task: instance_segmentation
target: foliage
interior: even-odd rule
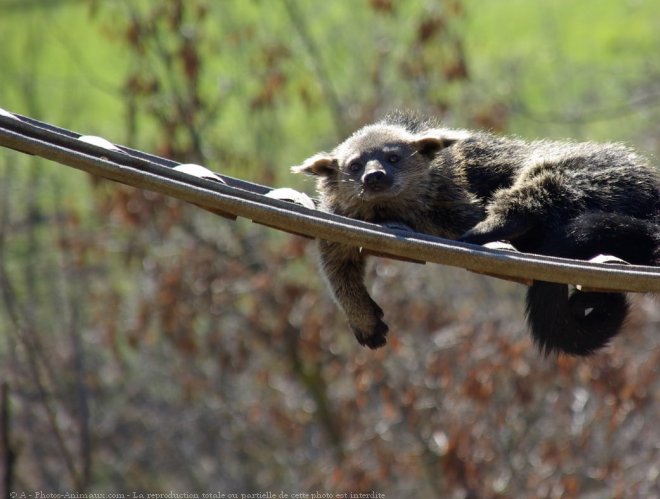
[[[522,321],[521,288],[454,269],[375,260],[369,277],[392,326],[389,347],[377,352],[359,349],[316,274],[314,243],[242,221],[231,222],[173,200],[96,179],[6,150],[0,153],[0,371],[9,391],[15,490],[129,492],[380,491],[391,497],[645,497],[658,493],[658,396],[660,392],[657,301],[640,295],[625,333],[605,352],[589,360],[542,358],[533,350]],[[658,151],[658,67],[651,57],[660,45],[655,2],[572,2],[373,0],[348,2],[170,0],[166,2],[85,2],[13,3],[3,13],[3,68],[0,102],[9,109],[236,176],[275,185],[294,184],[286,168],[394,107],[416,107],[459,126],[484,127],[510,133],[631,141],[649,152]]]

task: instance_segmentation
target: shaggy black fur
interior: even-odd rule
[[[476,244],[500,240],[508,241],[521,251],[587,260],[599,254],[613,255],[634,264],[660,265],[660,175],[641,157],[624,145],[543,141],[530,142],[478,132],[446,129],[431,120],[398,112],[377,123],[363,127],[329,153],[319,153],[292,170],[317,176],[323,209],[370,222],[405,225],[413,230]],[[534,340],[544,353],[559,352],[586,356],[606,344],[620,330],[629,308],[623,293],[568,292],[567,285],[534,282],[527,294],[527,316]],[[364,285],[364,256],[354,247],[322,241],[320,247],[322,269],[337,302],[344,309],[359,343],[375,348],[385,344],[388,329],[382,318],[382,310],[373,302]]]

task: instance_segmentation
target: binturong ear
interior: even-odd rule
[[[445,148],[449,147],[458,141],[467,139],[470,135],[467,131],[460,130],[433,129],[420,133],[414,137],[412,143],[416,150],[425,155],[431,155]]]
[[[337,160],[331,155],[324,152],[320,152],[307,159],[300,165],[291,167],[291,171],[294,173],[303,173],[318,176],[328,176],[334,173],[337,168]]]

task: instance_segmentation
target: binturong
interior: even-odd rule
[[[481,132],[443,128],[431,120],[397,112],[376,123],[361,128],[330,152],[317,153],[291,170],[315,176],[323,210],[353,218],[475,244],[506,240],[520,251],[568,258],[589,259],[601,254],[612,255],[633,264],[660,265],[660,175],[647,161],[624,145],[549,141],[528,141]],[[568,285],[535,281],[527,292],[527,319],[534,342],[544,354],[559,353],[586,356],[605,345],[620,331],[629,309],[624,293],[570,291]],[[365,256],[357,247],[326,241],[319,241],[321,268],[337,303],[342,308],[359,343],[375,349],[384,345],[388,331],[381,309],[370,296],[364,284]]]

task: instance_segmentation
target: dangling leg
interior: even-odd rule
[[[388,327],[381,319],[383,315],[383,311],[369,295],[364,284],[365,257],[361,255],[358,248],[336,243],[321,240],[319,244],[322,269],[336,301],[344,311],[351,327],[359,343],[372,348],[377,348],[385,345]]]

